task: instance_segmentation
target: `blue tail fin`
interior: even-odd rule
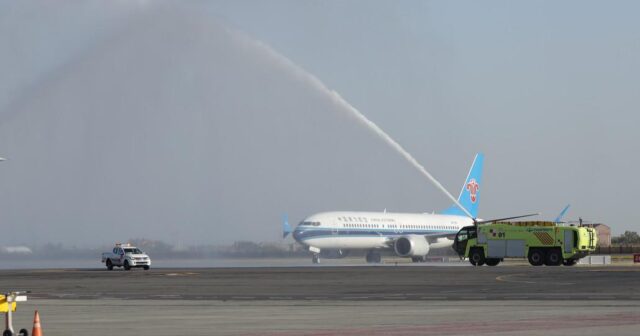
[[[561,223],[562,221],[562,219],[569,208],[570,206],[570,204],[568,204],[560,213],[556,218],[555,217],[554,223]]]
[[[475,218],[477,218],[479,201],[480,201],[480,195],[482,188],[482,177],[484,156],[481,152],[476,155],[470,170],[458,198],[458,202]],[[440,213],[442,214],[467,216],[462,209],[460,209],[457,205],[453,205]]]
[[[283,219],[282,230],[283,238],[286,238],[292,231],[292,229],[288,222],[288,215],[286,214],[283,215]]]

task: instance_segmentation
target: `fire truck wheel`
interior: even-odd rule
[[[498,258],[487,258],[486,260],[486,264],[489,266],[496,266],[500,263],[500,259]]]
[[[545,256],[544,251],[543,251],[539,249],[531,249],[529,253],[528,259],[531,265],[536,266],[542,266],[545,260]]]
[[[558,266],[562,263],[563,259],[562,258],[561,251],[557,249],[552,249],[548,251],[547,250],[546,256],[545,265],[550,266]]]
[[[469,259],[472,265],[477,266],[481,266],[485,264],[485,258],[483,250],[477,248],[472,251],[470,257],[469,255]]]

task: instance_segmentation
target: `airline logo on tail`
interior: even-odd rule
[[[470,199],[472,203],[476,203],[477,199],[477,193],[479,189],[479,185],[473,177],[467,184],[466,186],[466,190],[468,190],[470,194]]]
[[[481,190],[480,186],[482,183],[482,176],[484,157],[482,153],[478,153],[475,158],[467,176],[467,177],[462,185],[458,200],[461,206],[465,208],[470,213],[473,218],[477,218],[478,208],[480,202]],[[441,212],[442,214],[462,216],[466,217],[468,215],[455,204]]]

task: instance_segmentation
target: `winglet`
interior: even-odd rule
[[[282,231],[283,239],[287,237],[292,231],[292,229],[288,222],[288,215],[284,213],[283,218]]]
[[[570,206],[570,204],[568,204],[560,213],[556,218],[555,217],[554,223],[561,223],[562,219],[569,208]]]

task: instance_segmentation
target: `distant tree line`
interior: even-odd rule
[[[138,238],[126,241],[132,245],[140,248],[153,258],[170,259],[198,259],[221,258],[279,258],[308,256],[309,252],[298,244],[288,243],[237,241],[230,245],[213,245],[175,246],[161,241]],[[0,260],[19,259],[77,259],[100,258],[102,252],[110,251],[114,245],[103,245],[92,248],[68,246],[58,243],[48,243],[40,246],[29,246],[30,253],[13,253],[8,249],[0,249]]]
[[[632,245],[640,245],[640,237],[637,232],[633,231],[625,231],[624,233],[619,236],[613,237],[612,237],[611,241],[612,245],[623,245],[627,246]]]

